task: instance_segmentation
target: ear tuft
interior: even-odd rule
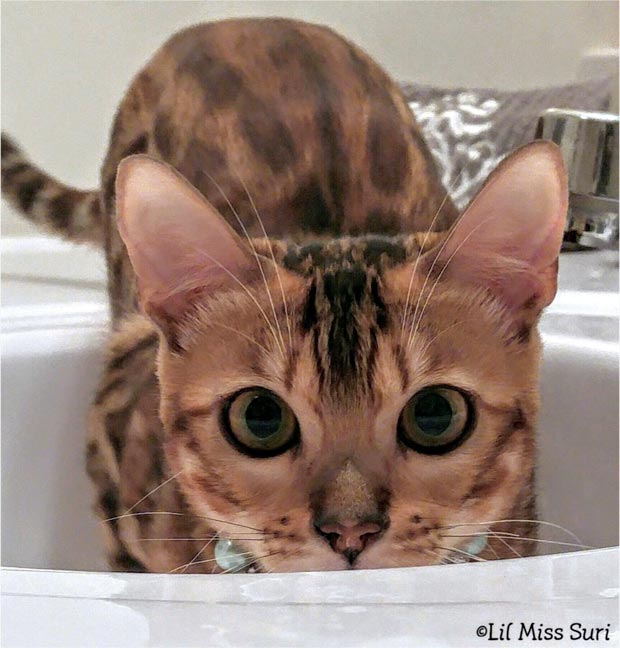
[[[427,271],[453,280],[488,287],[513,311],[525,309],[536,314],[553,300],[557,286],[557,262],[565,227],[568,199],[567,178],[560,149],[552,142],[536,141],[517,150],[499,164],[457,222],[452,227],[443,243],[425,255],[422,267]]]

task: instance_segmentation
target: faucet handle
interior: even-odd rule
[[[569,211],[564,239],[564,249],[594,248],[608,247],[616,241],[618,236],[618,164],[619,116],[610,113],[555,109],[549,109],[542,113],[537,124],[536,137],[553,141],[561,148],[568,174],[569,192]]]

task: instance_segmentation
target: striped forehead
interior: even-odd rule
[[[404,262],[410,253],[408,237],[365,236],[356,238],[342,238],[325,241],[315,241],[302,245],[290,245],[282,259],[282,264],[288,269],[308,277],[315,275],[322,272],[333,273],[341,269],[354,267],[370,269],[380,272],[385,268]]]
[[[311,338],[311,347],[318,374],[320,391],[343,399],[366,394],[372,390],[378,336],[388,328],[389,316],[382,294],[382,269],[405,259],[405,249],[393,240],[377,238],[360,241],[332,241],[324,245],[317,243],[291,250],[283,264],[310,278],[309,287],[305,297],[300,325],[301,332]]]

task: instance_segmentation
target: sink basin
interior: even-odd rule
[[[541,537],[569,544],[542,544],[541,556],[497,562],[359,572],[203,576],[193,575],[113,574],[105,571],[97,525],[90,508],[93,493],[84,471],[86,412],[99,375],[108,327],[107,309],[102,299],[90,300],[86,292],[79,294],[83,301],[52,300],[35,306],[11,300],[2,313],[2,614],[2,646],[122,646],[152,645],[323,646],[471,646],[488,644],[478,626],[523,621],[563,628],[567,638],[571,622],[610,629],[611,643],[618,638],[618,324],[618,300],[611,292],[562,290],[541,323],[545,347],[542,375],[542,405],[539,429],[539,518],[549,523]],[[576,550],[574,536],[593,550]],[[570,645],[595,645],[574,640]]]
[[[64,569],[104,569],[94,516],[90,513],[91,487],[84,473],[84,444],[87,409],[99,375],[106,330],[105,313],[83,309],[56,311],[50,305],[31,316],[14,308],[3,319],[2,354],[2,424],[4,432],[2,447],[2,561],[5,566]],[[539,431],[539,482],[541,519],[570,529],[586,546],[607,547],[618,543],[618,343],[546,333],[542,381],[542,404]],[[544,537],[565,542],[575,541],[558,531]],[[24,474],[30,477],[24,485]]]

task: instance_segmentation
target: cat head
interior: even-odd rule
[[[448,234],[385,239],[377,238],[343,239],[303,246],[240,238],[205,199],[171,168],[145,156],[128,157],[119,168],[117,183],[119,228],[136,274],[142,306],[161,332],[158,366],[167,461],[194,513],[221,521],[211,524],[220,535],[237,537],[239,528],[256,530],[253,538],[235,540],[263,570],[287,571],[404,566],[438,563],[465,552],[472,535],[499,520],[532,518],[534,510],[533,479],[540,343],[536,325],[541,310],[553,299],[556,290],[557,264],[567,206],[567,188],[560,151],[551,143],[537,142],[523,148],[502,162]],[[510,555],[505,542],[492,538],[485,550],[490,557]]]

